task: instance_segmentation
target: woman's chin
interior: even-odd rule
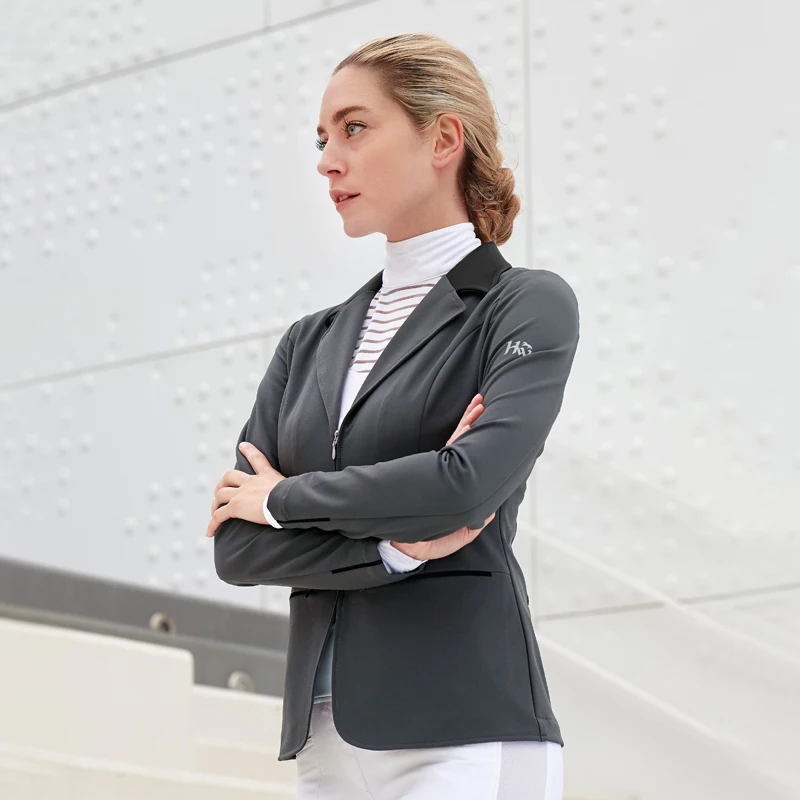
[[[360,238],[375,232],[375,231],[362,222],[353,221],[345,219],[343,221],[343,229],[346,235],[352,238]]]

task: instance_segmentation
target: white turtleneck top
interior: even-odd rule
[[[471,222],[461,222],[396,242],[386,242],[381,287],[370,304],[345,377],[339,420],[340,424],[371,369],[388,343],[423,297],[432,289],[436,282],[481,243]],[[326,641],[317,672],[314,690],[315,701],[330,697],[333,627]],[[377,546],[388,572],[410,571],[425,562],[408,556],[398,550],[384,539]],[[281,528],[268,511],[266,497],[262,506],[267,520],[273,527]]]

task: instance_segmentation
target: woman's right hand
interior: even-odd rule
[[[479,392],[472,400],[465,411],[454,432],[448,440],[446,444],[448,446],[454,442],[462,433],[466,431],[469,427],[480,415],[484,409],[482,402],[483,396]]]
[[[391,545],[407,555],[420,560],[428,560],[441,558],[449,555],[473,541],[483,529],[494,517],[497,512],[493,512],[485,521],[484,526],[477,529],[472,529],[464,527],[444,537],[425,542],[407,543],[391,541]],[[452,435],[447,441],[447,445],[452,444],[480,415],[484,409],[481,395],[477,394],[470,403]]]

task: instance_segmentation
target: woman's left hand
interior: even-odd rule
[[[264,499],[274,486],[286,478],[272,467],[265,456],[252,444],[244,442],[238,447],[257,474],[253,475],[233,469],[227,471],[214,490],[214,501],[212,505],[212,517],[206,532],[206,537],[213,537],[221,523],[233,517],[264,524],[268,524],[263,512]]]

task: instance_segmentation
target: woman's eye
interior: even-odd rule
[[[366,126],[360,123],[356,122],[346,122],[344,126],[345,132],[349,128],[353,126],[363,127],[367,127]]]
[[[345,133],[351,126],[366,127],[364,124],[356,122],[345,122],[343,126]],[[323,150],[326,143],[317,138],[316,143],[317,150]],[[352,138],[351,136],[347,138]]]

